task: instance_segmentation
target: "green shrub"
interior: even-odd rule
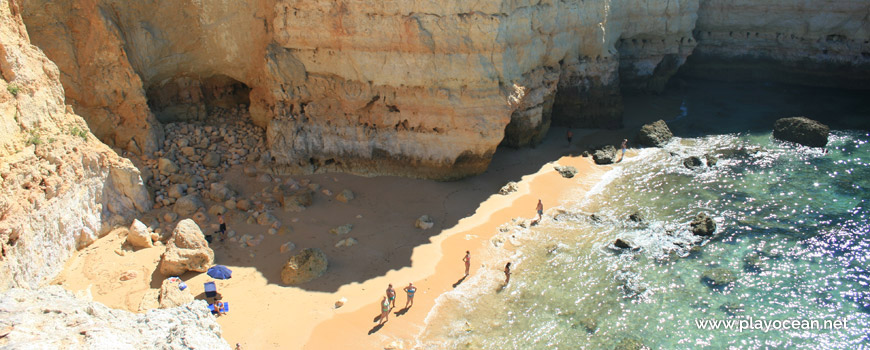
[[[87,140],[87,136],[88,134],[87,130],[79,128],[80,127],[74,126],[70,129],[70,134],[74,136],[78,136],[82,138],[83,140]]]
[[[8,84],[7,87],[7,91],[13,95],[13,96],[17,96],[21,88],[14,84]]]
[[[40,135],[35,132],[35,131],[32,130],[28,132],[30,134],[26,141],[27,145],[40,145],[44,142],[41,139]]]

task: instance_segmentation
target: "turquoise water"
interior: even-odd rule
[[[418,340],[425,349],[590,349],[635,348],[641,344],[653,348],[691,349],[702,348],[850,349],[870,347],[870,208],[870,166],[870,136],[865,132],[834,131],[826,151],[773,141],[769,131],[674,140],[663,149],[647,149],[617,166],[593,192],[566,205],[540,225],[528,229],[513,223],[504,225],[482,257],[488,264],[475,276],[438,300],[439,307],[427,318],[428,325]],[[845,321],[842,329],[729,329],[709,330],[698,327],[697,320],[751,320]],[[687,225],[698,212],[707,212],[717,223],[717,232],[711,239],[692,236]],[[685,156],[715,154],[718,164],[690,171],[681,164]],[[725,286],[711,285],[701,275],[714,268],[725,268],[735,279]],[[610,249],[615,238],[628,239],[640,249],[620,252]],[[511,284],[502,288],[504,262],[515,264]],[[640,224],[627,219],[630,214],[637,212],[645,219]]]

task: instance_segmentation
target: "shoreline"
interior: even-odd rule
[[[544,217],[552,217],[552,208],[561,206],[565,199],[567,188],[588,192],[596,185],[611,166],[600,166],[593,163],[591,157],[563,156],[557,160],[547,163],[536,172],[525,176],[518,183],[518,191],[505,195],[494,194],[480,204],[475,213],[461,220],[453,227],[446,229],[432,239],[432,243],[419,246],[414,249],[412,261],[423,261],[399,270],[391,270],[386,275],[366,281],[358,290],[375,289],[367,294],[366,304],[353,308],[344,307],[336,311],[335,316],[318,324],[311,333],[303,347],[305,349],[394,347],[399,348],[413,348],[416,344],[417,338],[426,325],[426,318],[436,310],[438,297],[454,288],[464,281],[462,259],[465,250],[471,251],[472,261],[469,279],[482,269],[480,262],[486,244],[498,231],[498,227],[518,217],[531,218],[535,216],[534,208],[539,198],[545,204]],[[396,308],[391,310],[389,321],[381,328],[375,326],[372,317],[378,314],[380,298],[390,282],[397,291]],[[400,317],[395,314],[401,310],[406,297],[401,289],[412,281],[418,289],[414,306]],[[553,169],[555,165],[574,166],[578,171],[574,178],[565,178]],[[335,330],[341,330],[342,337],[334,337]],[[512,273],[522,273],[520,269]]]

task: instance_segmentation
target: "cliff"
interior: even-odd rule
[[[48,286],[37,291],[14,288],[0,294],[0,329],[10,329],[9,333],[0,338],[0,347],[11,349],[200,349],[204,350],[231,349],[221,337],[221,329],[215,318],[209,314],[206,302],[198,301],[170,309],[155,309],[139,314],[109,308],[102,304],[78,298],[57,286]]]
[[[74,250],[89,244],[109,228],[109,222],[122,223],[137,212],[150,209],[151,203],[138,171],[129,160],[122,158],[95,138],[88,130],[87,124],[64,103],[64,91],[59,80],[61,74],[55,65],[30,43],[16,2],[2,1],[0,5],[0,149],[0,213],[0,290],[12,286],[37,287],[58,273]]]
[[[160,0],[145,2],[106,0],[80,0],[65,2],[23,0],[24,18],[34,41],[60,66],[67,95],[102,140],[137,153],[150,153],[161,145],[160,121],[211,119],[215,108],[248,107],[252,121],[266,130],[271,164],[263,164],[275,172],[349,171],[364,174],[393,174],[449,180],[482,172],[498,145],[521,146],[538,143],[552,123],[574,127],[620,127],[623,91],[660,91],[692,54],[700,57],[689,69],[692,75],[733,77],[758,62],[782,66],[770,74],[788,81],[795,75],[851,77],[858,88],[867,82],[867,4],[862,2],[705,0],[567,0],[404,1],[264,0],[222,1]]]

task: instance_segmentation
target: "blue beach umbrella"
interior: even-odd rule
[[[231,278],[232,271],[225,266],[221,265],[215,265],[207,270],[207,275],[213,278],[218,279],[227,279]]]

